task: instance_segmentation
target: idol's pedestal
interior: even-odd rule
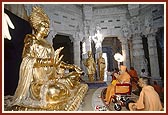
[[[4,100],[5,104],[4,105],[5,111],[77,111],[79,109],[81,102],[82,102],[85,95],[88,89],[88,85],[86,84],[80,83],[82,84],[80,84],[76,87],[72,89],[70,89],[70,93],[69,97],[68,97],[65,99],[60,100],[60,99],[57,101],[48,101],[46,105],[44,106],[42,105],[38,106],[34,106],[35,103],[31,105],[32,104],[26,105],[18,105],[20,106],[16,105],[11,107],[12,106],[6,106],[10,104],[7,103],[10,102],[12,98],[12,96],[7,97],[6,95],[5,98],[5,102]],[[37,102],[38,104],[38,101]]]

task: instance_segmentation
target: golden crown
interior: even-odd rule
[[[41,22],[45,22],[48,23],[49,26],[50,22],[49,18],[42,8],[38,6],[34,6],[31,13],[29,17],[30,22],[33,28],[34,27],[36,30],[38,26],[38,24],[40,24]]]

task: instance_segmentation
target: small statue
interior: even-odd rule
[[[92,56],[92,52],[90,51],[88,51],[88,57],[84,63],[84,64],[87,68],[87,71],[89,79],[90,82],[94,81],[94,77],[96,70],[96,64],[93,57]]]
[[[37,6],[32,8],[33,10],[30,16],[30,22],[34,30],[34,34],[27,34],[24,41],[25,45],[23,50],[22,57],[23,59],[20,68],[19,80],[17,88],[11,102],[7,104],[11,106],[10,110],[22,110],[20,111],[27,110],[59,110],[57,111],[64,110],[69,111],[73,110],[77,110],[88,88],[87,84],[80,84],[79,78],[83,71],[79,67],[75,65],[66,64],[65,62],[61,61],[63,55],[61,56],[59,55],[63,48],[61,47],[55,51],[51,44],[48,43],[44,38],[48,35],[50,22],[48,16],[44,12],[42,8]],[[65,75],[64,69],[70,69],[73,71]]]
[[[104,80],[104,76],[105,66],[106,68],[105,60],[102,56],[102,52],[99,53],[99,58],[97,59],[98,67],[99,75],[100,79],[99,77],[100,81],[102,81]]]
[[[92,38],[93,42],[94,40],[96,51],[98,52],[102,50],[100,50],[102,47],[102,43],[104,39],[102,36],[101,31],[101,29],[99,25],[96,26],[96,31],[94,36]]]

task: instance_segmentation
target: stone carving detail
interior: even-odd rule
[[[131,5],[133,4],[128,4],[128,8],[130,15],[131,16],[135,16],[139,15],[139,4],[135,4]]]
[[[130,36],[130,26],[129,28],[130,24],[129,23],[127,24],[122,25],[121,31],[123,35],[123,37],[127,38],[128,40]]]
[[[95,44],[96,52],[101,52],[103,39],[104,39],[101,33],[101,29],[99,24],[97,24],[95,28],[95,34],[92,38],[92,40],[93,40]]]
[[[90,34],[90,24],[89,26],[90,22],[89,20],[85,20],[84,23],[84,34],[86,38],[89,38]]]
[[[117,14],[123,13],[127,13],[125,12],[127,11],[122,9],[127,9],[126,4],[125,6],[111,7],[113,8],[108,7],[110,8],[105,8],[95,9],[95,10],[94,14],[97,15],[103,14],[104,16],[104,14],[107,15],[107,16],[116,14],[117,17]]]
[[[84,17],[85,20],[91,20],[92,18],[92,5],[83,5],[83,9]]]
[[[73,35],[74,41],[82,41],[84,36],[79,25],[79,23],[76,28],[76,30]]]
[[[134,17],[130,20],[130,24],[132,33],[140,33],[141,31],[141,25],[139,17]]]
[[[144,20],[145,21],[144,24],[142,31],[143,35],[147,36],[149,34],[154,32],[153,25],[153,20],[151,16],[150,14],[150,16],[146,16]]]

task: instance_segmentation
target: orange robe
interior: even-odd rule
[[[127,73],[129,73],[131,77],[137,78],[138,76],[137,72],[135,70],[131,70]]]
[[[135,70],[131,70],[128,72],[131,77],[133,78],[132,83],[132,90],[136,90],[137,88],[137,83],[136,83],[138,80],[138,75],[136,71]]]
[[[157,93],[160,94],[162,90],[160,86],[158,85],[153,85],[154,88]]]
[[[113,80],[112,84],[108,85],[106,92],[105,101],[108,103],[110,103],[111,99],[111,97],[115,95],[115,91],[117,91],[118,94],[119,92],[122,93],[126,92],[130,89],[129,88],[124,86],[123,87],[119,86],[121,87],[115,87],[117,83],[129,83],[130,81],[130,75],[126,72],[125,72],[120,75],[118,76],[120,77],[117,77],[116,81]]]
[[[131,103],[129,106],[131,107],[132,104],[135,104],[137,109],[137,110],[146,111],[161,111],[163,109],[162,106],[158,93],[156,92],[152,86],[144,86],[142,89],[141,93],[140,94],[139,98],[136,103]]]

